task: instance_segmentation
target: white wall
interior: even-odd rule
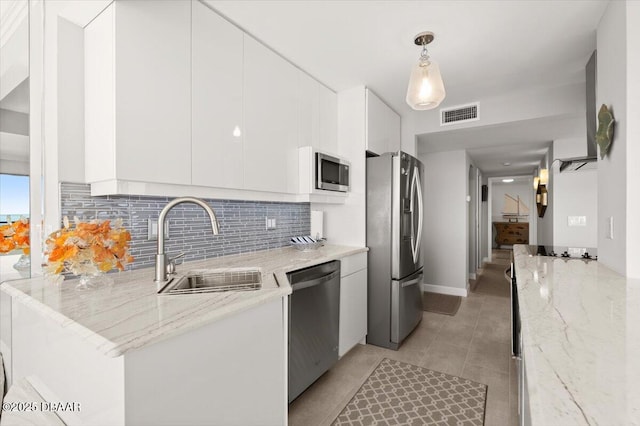
[[[414,130],[415,122],[414,124],[415,117],[412,113],[401,117],[401,150],[415,157],[417,152],[416,145],[416,134]]]
[[[419,154],[418,158],[424,163],[424,229],[422,245],[424,254],[424,284],[443,287],[456,294],[466,295],[468,255],[468,228],[467,224],[468,212],[466,199],[468,183],[468,160],[465,150],[426,154]]]
[[[366,160],[365,153],[366,149],[365,132],[365,87],[356,87],[338,93],[338,154],[351,162],[350,174],[351,186],[345,205],[311,204],[311,210],[319,210],[324,212],[324,235],[330,243],[357,246],[364,246],[366,242]]]
[[[12,13],[15,13],[12,20],[8,20],[5,25],[9,28],[3,28],[2,35],[2,43],[0,46],[0,99],[2,99],[26,79],[29,77],[29,52],[26,48],[29,44],[29,22],[27,18],[27,2],[15,2],[8,8],[13,8]]]
[[[627,3],[623,1],[614,1],[609,3],[597,28],[597,107],[604,103],[611,107],[616,118],[616,124],[614,140],[608,157],[598,161],[598,192],[599,196],[598,209],[599,224],[598,229],[598,260],[621,274],[625,274],[627,269],[626,235],[627,207],[627,117],[629,117],[627,109],[627,57],[628,45],[626,15]],[[611,216],[614,221],[614,239],[607,239],[608,221]]]
[[[553,214],[554,225],[553,230],[553,240],[555,245],[574,247],[597,247],[598,209],[597,208],[597,181],[598,174],[597,170],[587,170],[576,172],[566,172],[555,176],[554,190],[556,195],[554,199]],[[568,226],[568,216],[586,216],[586,226]]]
[[[640,99],[640,2],[634,1],[627,1],[627,94],[627,140],[631,143],[627,144],[627,162],[629,166],[627,170],[627,242],[627,276],[636,278],[640,278],[640,224],[640,190],[640,168],[637,163],[640,156]]]
[[[58,138],[59,180],[65,182],[85,182],[84,153],[84,32],[82,27],[76,25],[63,18],[58,19],[58,86],[61,90],[58,90]]]
[[[557,161],[551,171],[554,180],[553,239],[555,245],[574,247],[597,247],[597,233],[598,227],[597,204],[598,200],[597,183],[598,173],[597,169],[560,173]],[[580,137],[555,140],[553,144],[554,148],[553,155],[554,159],[583,156],[587,154],[586,130]],[[568,222],[568,216],[586,216],[586,226],[569,227]]]

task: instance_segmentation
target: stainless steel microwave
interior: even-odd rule
[[[350,182],[349,173],[350,163],[344,160],[318,152],[316,154],[315,174],[316,180],[316,188],[319,189],[343,192],[347,192],[349,190]]]

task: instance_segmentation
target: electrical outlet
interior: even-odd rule
[[[272,230],[276,229],[276,219],[274,218],[265,218],[265,229],[268,230]]]
[[[158,218],[148,218],[148,233],[147,240],[157,240],[158,236],[157,234],[158,224]],[[165,239],[169,239],[169,224],[166,220],[164,228],[164,233]]]

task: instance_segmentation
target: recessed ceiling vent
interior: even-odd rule
[[[473,104],[464,105],[441,109],[441,125],[446,125],[479,120],[479,103],[471,103]]]

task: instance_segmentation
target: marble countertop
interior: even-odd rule
[[[364,247],[327,245],[315,251],[302,252],[290,247],[187,263],[178,266],[178,272],[201,268],[236,267],[257,267],[262,269],[262,289],[253,291],[195,294],[191,295],[158,295],[153,281],[154,269],[149,268],[107,275],[113,279],[113,284],[92,290],[76,290],[77,280],[65,280],[59,285],[43,277],[3,282],[0,288],[19,301],[73,331],[99,351],[110,357],[120,356],[127,352],[186,332],[274,299],[284,297],[292,292],[286,276],[288,272],[367,251]]]
[[[532,425],[640,425],[640,281],[622,277],[597,261],[570,260],[532,255],[530,246],[516,245],[514,249],[515,263],[522,328],[523,349]]]

